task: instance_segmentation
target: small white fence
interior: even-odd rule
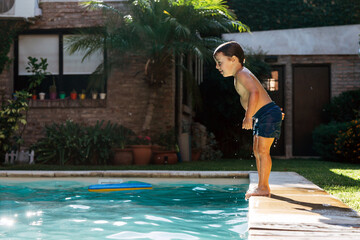
[[[6,153],[5,158],[5,164],[12,164],[16,163],[25,164],[32,164],[36,163],[34,161],[35,154],[33,149],[31,152],[21,150],[23,151],[15,151],[17,152],[11,151],[10,153]]]

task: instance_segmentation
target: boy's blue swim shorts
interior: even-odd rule
[[[270,103],[265,105],[257,111],[253,117],[254,121],[253,131],[253,135],[256,135],[267,138],[274,138],[279,139],[280,137],[281,131],[282,117],[282,113],[280,107],[278,106],[273,102]]]

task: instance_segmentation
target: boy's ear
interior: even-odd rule
[[[231,61],[234,62],[236,61],[237,57],[233,55],[231,58]]]

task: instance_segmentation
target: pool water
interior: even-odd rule
[[[18,183],[0,183],[0,239],[111,239],[159,239],[163,240],[174,239],[238,239],[247,240],[247,221],[248,203],[244,199],[245,192],[248,188],[248,184],[234,185],[217,185],[191,182],[159,183],[153,184],[153,190],[125,192],[97,193],[87,191],[88,183],[73,181],[47,181],[41,181]]]

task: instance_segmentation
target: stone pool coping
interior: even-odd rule
[[[360,214],[350,208],[335,197],[330,195],[320,188],[297,173],[291,172],[272,172],[270,178],[270,185],[272,190],[272,194],[271,198],[265,197],[251,197],[249,201],[248,225],[249,235],[249,240],[306,240],[310,239],[321,240],[330,240],[334,239],[349,240],[360,239]],[[249,178],[250,188],[257,184],[258,176],[256,172],[240,171],[143,171],[129,170],[127,171],[0,171],[0,177],[7,177],[11,178],[24,177],[133,177],[145,178],[148,177],[157,178]]]

